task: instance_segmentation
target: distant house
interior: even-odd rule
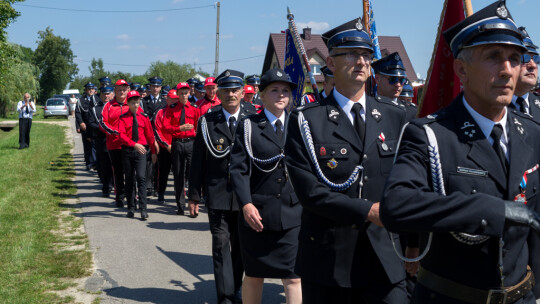
[[[310,28],[304,28],[301,36],[304,47],[306,50],[309,62],[316,81],[320,89],[324,78],[319,69],[326,65],[325,61],[328,54],[328,50],[322,39],[321,34],[312,34]],[[269,39],[263,66],[262,73],[272,68],[283,68],[285,57],[286,37],[286,33],[271,33]],[[398,52],[403,60],[409,80],[415,83],[418,79],[416,73],[403,44],[399,36],[378,36],[381,53],[383,57],[394,52]],[[305,78],[309,83],[309,78]]]

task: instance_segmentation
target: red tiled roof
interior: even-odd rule
[[[410,81],[416,81],[417,77],[414,69],[400,37],[398,36],[378,36],[381,52],[383,57],[394,52],[398,52],[402,58],[408,77]],[[276,55],[279,63],[279,67],[283,68],[285,57],[286,37],[285,33],[271,33],[270,35],[265,58],[261,75],[267,70],[271,68],[272,59],[274,54]],[[304,40],[302,35],[301,35],[304,46],[309,57],[316,53],[318,53],[322,58],[326,58],[328,55],[328,50],[322,39],[321,34],[311,34],[311,40]],[[317,82],[323,82],[323,75],[316,75],[315,78]]]

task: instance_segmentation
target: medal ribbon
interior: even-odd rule
[[[384,142],[385,141],[385,137],[383,133],[381,131],[381,134],[377,137],[382,141],[380,142]]]
[[[530,169],[525,171],[521,181],[520,183],[520,187],[523,192],[526,188],[527,182],[527,174],[533,173],[534,172],[538,169],[539,165],[540,164],[536,164],[533,168]]]

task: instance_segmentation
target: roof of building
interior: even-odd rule
[[[409,79],[412,83],[417,80],[417,76],[403,44],[399,36],[378,36],[381,53],[383,57],[394,52],[398,52],[402,59]],[[285,58],[286,38],[285,33],[271,33],[269,39],[261,75],[266,71],[271,68],[272,59],[274,55],[277,57],[279,63],[279,67],[283,68]],[[311,34],[311,29],[304,29],[302,34],[300,35],[308,56],[311,57],[314,53],[318,53],[324,60],[328,55],[328,50],[322,39],[320,34]],[[323,81],[323,74],[315,75],[315,79],[318,83]]]

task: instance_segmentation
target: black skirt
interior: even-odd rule
[[[264,230],[261,232],[257,232],[247,225],[242,218],[239,222],[239,234],[242,260],[244,265],[245,274],[251,277],[264,278],[278,278],[285,279],[300,278],[294,272],[296,258],[298,246],[298,238],[300,226],[285,230],[279,231],[270,231]]]

